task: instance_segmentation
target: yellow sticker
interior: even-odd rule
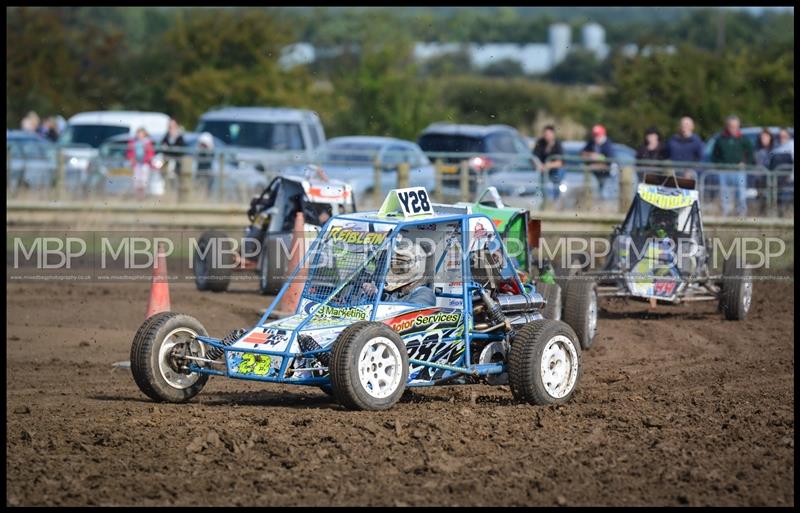
[[[692,205],[697,199],[697,195],[696,191],[686,191],[678,189],[665,189],[643,184],[639,186],[638,195],[645,201],[659,208],[666,209],[674,209],[686,207]]]

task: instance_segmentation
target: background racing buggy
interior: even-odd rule
[[[156,401],[187,402],[203,388],[210,374],[252,380],[316,386],[329,390],[341,404],[351,409],[386,410],[397,402],[406,387],[485,382],[491,384],[509,383],[514,398],[536,404],[564,403],[572,397],[580,375],[581,348],[573,329],[564,322],[542,318],[544,301],[533,285],[523,284],[490,219],[482,214],[435,212],[424,188],[392,190],[379,211],[338,215],[327,223],[275,300],[255,326],[247,330],[235,330],[223,339],[211,338],[197,319],[169,311],[146,319],[133,340],[131,356],[133,377],[142,391]],[[394,273],[397,248],[410,243],[424,254],[424,272],[419,285],[433,291],[431,305],[387,298],[388,273]],[[300,273],[308,273],[295,315],[267,323],[267,318]],[[377,294],[366,293],[368,283],[376,287]]]
[[[310,165],[304,177],[289,175],[275,177],[260,194],[252,199],[247,214],[250,224],[245,230],[245,237],[238,253],[233,254],[219,249],[226,248],[225,241],[232,241],[225,233],[217,231],[206,231],[199,239],[193,257],[193,267],[197,290],[219,292],[227,290],[233,269],[254,272],[259,274],[259,291],[264,295],[277,293],[290,272],[286,251],[290,247],[297,213],[302,212],[305,220],[304,233],[317,231],[334,215],[355,211],[355,200],[351,187],[345,183],[328,180],[321,168]],[[217,249],[214,244],[221,245]]]
[[[750,271],[734,252],[724,259],[721,275],[712,272],[710,242],[705,239],[695,182],[691,179],[679,178],[674,175],[648,174],[638,187],[636,195],[623,223],[615,229],[611,237],[611,251],[603,268],[598,271],[585,271],[571,277],[568,287],[587,281],[597,284],[599,297],[617,296],[648,300],[654,305],[659,301],[676,304],[687,301],[717,300],[726,320],[744,320],[750,307],[752,296],[752,279]]]

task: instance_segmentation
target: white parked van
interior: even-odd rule
[[[170,117],[163,113],[130,111],[96,111],[76,114],[69,119],[66,128],[62,133],[59,139],[59,143],[63,148],[67,180],[71,185],[77,181],[84,182],[90,161],[98,155],[98,149],[102,142],[111,137],[123,134],[129,134],[132,138],[138,128],[143,127],[155,140],[159,140],[166,134]]]
[[[228,147],[235,150],[236,160],[260,162],[267,164],[283,160],[311,159],[314,150],[325,142],[325,135],[319,116],[312,111],[300,109],[252,107],[232,107],[209,111],[201,116],[196,132],[208,132],[225,142]]]

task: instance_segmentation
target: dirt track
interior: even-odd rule
[[[184,405],[154,404],[138,391],[128,369],[112,369],[111,363],[128,359],[131,340],[145,313],[148,284],[7,283],[7,504],[12,505],[425,505],[636,505],[794,505],[794,301],[793,282],[756,284],[750,318],[740,323],[723,321],[714,304],[660,308],[649,315],[645,304],[609,304],[602,313],[596,346],[584,354],[582,380],[572,403],[558,407],[535,407],[513,403],[508,388],[483,386],[417,389],[392,410],[381,413],[345,412],[317,389],[277,386],[214,378],[194,401]],[[199,294],[190,283],[171,286],[173,309],[197,316],[214,336],[252,323],[266,304],[249,283],[228,294]]]

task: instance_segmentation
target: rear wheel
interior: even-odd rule
[[[223,250],[228,248],[219,248],[223,241],[228,239],[226,234],[216,231],[210,231],[202,234],[198,241],[197,248],[193,256],[193,265],[197,290],[206,291],[221,292],[227,290],[230,280],[231,267],[234,263],[232,254]]]
[[[509,358],[509,380],[512,393],[517,400],[539,405],[566,403],[573,395],[580,376],[580,345],[574,332],[565,322],[546,319],[529,322],[519,330],[512,341]]]
[[[562,301],[566,299],[567,295],[567,290],[570,283],[574,278],[576,276],[588,268],[588,263],[586,257],[583,255],[574,255],[567,267],[563,267],[554,261],[551,265],[552,265],[555,281],[561,289]]]
[[[731,257],[725,260],[723,268],[723,276],[721,285],[720,300],[720,307],[727,320],[743,320],[749,311],[752,300],[752,278],[750,269],[736,265],[736,256],[731,254]]]
[[[365,321],[352,324],[342,332],[334,343],[332,352],[330,374],[333,394],[339,403],[350,409],[375,411],[389,409],[399,400],[405,389],[409,367],[407,351],[404,343],[398,334],[382,323]]]
[[[262,247],[260,256],[258,262],[259,284],[259,292],[263,295],[269,295],[272,291],[269,285],[269,273],[267,251],[267,242],[265,237],[262,242]]]
[[[560,320],[562,316],[562,292],[561,288],[558,284],[542,283],[536,283],[536,289],[544,298],[546,302],[545,306],[542,312],[543,316],[547,319]]]
[[[134,338],[131,350],[131,369],[134,380],[142,392],[155,401],[180,402],[188,401],[200,392],[208,380],[208,375],[191,372],[185,369],[185,360],[181,356],[205,357],[205,349],[199,341],[195,340],[196,336],[207,336],[206,330],[197,320],[190,316],[173,312],[162,312],[149,318],[141,325]]]
[[[593,345],[597,330],[598,304],[596,283],[592,280],[577,277],[569,284],[564,305],[564,315],[562,319],[573,328],[580,342],[582,349],[587,350]]]

